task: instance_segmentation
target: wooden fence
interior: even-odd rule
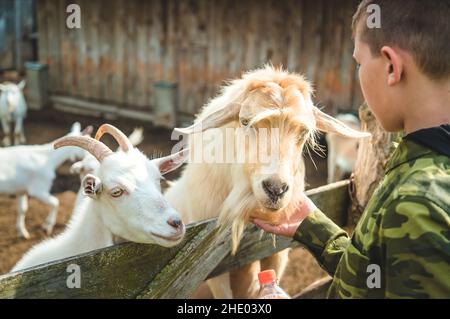
[[[182,243],[172,248],[164,248],[159,246],[131,243],[124,243],[103,249],[34,267],[26,270],[0,276],[0,298],[189,298],[204,280],[271,255],[276,252],[289,247],[294,247],[299,245],[291,239],[278,237],[274,246],[271,235],[265,234],[261,237],[261,231],[254,227],[248,227],[236,256],[230,256],[230,239],[227,233],[216,234],[216,219],[202,222],[188,225],[186,236]],[[349,205],[348,187],[350,181],[341,181],[306,192],[330,218],[340,225],[345,224]],[[81,270],[81,288],[69,289],[66,282],[69,275],[66,268],[71,264],[77,264]],[[304,293],[303,298],[324,297],[328,280]],[[215,236],[220,236],[216,244],[212,244]]]
[[[303,73],[314,82],[316,90],[316,101],[322,105],[348,110],[355,109],[362,101],[352,58],[353,44],[351,38],[351,17],[358,0],[232,0],[228,1],[212,0],[157,0],[151,1],[129,0],[39,0],[37,4],[39,39],[39,61],[49,65],[51,94],[109,104],[117,107],[151,111],[154,97],[154,83],[161,81],[177,84],[178,90],[179,112],[192,116],[211,97],[215,95],[219,86],[227,79],[241,75],[242,71],[261,66],[268,62],[286,67],[290,70]],[[78,3],[81,9],[81,29],[68,29],[65,24],[66,8],[70,3]]]

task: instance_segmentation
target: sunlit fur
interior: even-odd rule
[[[166,192],[169,199],[179,211],[183,212],[186,221],[190,222],[219,216],[219,225],[223,228],[232,227],[233,253],[237,248],[245,226],[250,217],[258,217],[275,224],[282,215],[291,214],[299,203],[296,199],[298,194],[304,189],[304,171],[301,155],[305,143],[314,144],[314,136],[315,120],[313,115],[311,97],[312,89],[309,83],[301,76],[268,66],[262,69],[246,73],[242,78],[230,82],[217,97],[208,103],[196,120],[201,122],[211,114],[227,105],[238,104],[237,112],[230,121],[220,126],[221,129],[243,127],[238,119],[249,118],[249,125],[257,129],[264,128],[279,128],[280,134],[280,164],[277,170],[277,174],[290,181],[290,189],[283,199],[282,205],[277,210],[269,210],[263,206],[263,195],[258,185],[264,176],[260,173],[266,166],[260,163],[228,164],[204,164],[190,163],[184,171],[183,176]],[[232,143],[224,142],[225,152],[231,152]],[[182,187],[190,192],[188,196],[179,196]],[[190,142],[191,155],[195,153],[195,143]],[[206,197],[202,190],[211,195]],[[193,134],[191,141],[197,137]]]

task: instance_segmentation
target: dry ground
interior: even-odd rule
[[[16,199],[12,196],[0,195],[0,274],[6,273],[31,246],[43,240],[46,236],[40,227],[47,215],[48,207],[34,199],[30,199],[28,212],[26,218],[26,226],[31,236],[30,240],[19,239],[15,230],[16,208]],[[37,112],[31,112],[25,123],[25,131],[29,144],[47,143],[65,134],[69,129],[72,122],[76,120],[80,121],[83,126],[91,124],[96,128],[103,122],[95,119],[84,117],[77,117],[59,113]],[[290,294],[294,294],[316,280],[325,276],[325,272],[320,268],[310,254],[304,248],[298,248],[291,251],[289,264],[285,275],[280,283]],[[57,223],[54,230],[54,234],[60,233],[64,228],[71,214],[79,182],[78,178],[69,174],[70,163],[66,163],[58,169],[58,176],[54,184],[52,191],[60,201]],[[163,154],[168,154],[170,150],[170,132],[167,130],[151,128],[147,123],[144,127],[145,134],[144,143],[139,147],[146,155]],[[308,159],[307,164],[307,181],[312,188],[325,183],[326,177],[326,161],[320,157],[314,156],[317,169]],[[126,133],[130,133],[134,126],[142,126],[142,124],[129,121],[107,121],[118,126]],[[210,294],[205,287],[201,287],[197,296],[207,296]],[[173,175],[169,179],[177,177]]]

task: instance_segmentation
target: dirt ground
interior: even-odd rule
[[[46,238],[45,232],[40,228],[47,215],[49,208],[31,197],[29,207],[26,218],[26,227],[32,237],[27,240],[18,238],[15,227],[16,213],[16,199],[12,196],[0,195],[0,274],[7,273],[26,251],[35,244]],[[25,131],[28,144],[36,144],[47,143],[65,134],[69,131],[71,123],[77,120],[84,126],[93,124],[95,129],[104,122],[102,120],[59,113],[31,112],[25,123]],[[309,253],[304,248],[296,248],[291,251],[289,264],[285,274],[281,281],[281,286],[292,295],[297,293],[310,284],[326,275]],[[58,175],[53,185],[52,192],[60,201],[57,223],[54,230],[54,234],[60,233],[64,228],[66,223],[70,218],[79,184],[79,180],[77,176],[70,175],[69,171],[70,163],[66,163],[58,169]],[[135,122],[134,121],[107,121],[119,127],[128,134],[137,126],[144,126],[144,140],[139,149],[149,156],[168,154],[170,150],[170,132],[166,130],[153,128],[149,125]],[[325,183],[326,179],[326,160],[313,154],[316,167],[307,159],[307,178],[308,188],[316,187]],[[205,297],[209,296],[207,288],[203,286],[196,295]],[[168,180],[176,178],[176,173],[168,176]],[[113,146],[111,140],[105,139]]]

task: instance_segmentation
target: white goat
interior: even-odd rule
[[[305,174],[302,153],[305,143],[314,144],[314,130],[333,131],[349,137],[364,137],[369,135],[354,130],[319,110],[311,101],[311,86],[302,76],[268,67],[247,73],[240,79],[235,80],[225,87],[219,96],[211,100],[204,108],[191,127],[177,130],[184,134],[189,134],[189,150],[191,157],[205,149],[223,158],[233,158],[236,153],[236,145],[240,146],[239,134],[227,134],[227,130],[242,130],[250,132],[254,137],[244,148],[249,158],[258,160],[239,163],[193,163],[191,159],[178,180],[173,183],[166,193],[166,198],[182,215],[186,223],[215,217],[219,217],[219,225],[223,228],[231,227],[232,243],[232,251],[236,251],[245,227],[249,220],[256,217],[272,224],[277,224],[281,216],[292,214],[299,205],[299,195],[304,189],[304,178]],[[280,278],[288,261],[287,249],[277,254],[234,271],[209,280],[208,283],[215,298],[242,298],[255,297],[259,288],[257,281],[257,272],[261,269],[274,268]],[[250,146],[252,141],[268,150],[273,150],[272,155],[279,158],[275,161],[261,161],[257,149]],[[215,127],[223,139],[201,138],[202,132]],[[265,140],[263,131],[268,132]]]
[[[28,196],[34,197],[45,204],[52,207],[42,227],[50,235],[56,222],[57,213],[59,204],[58,199],[50,194],[53,181],[56,175],[55,171],[62,163],[71,158],[83,158],[86,152],[76,147],[72,147],[59,150],[54,150],[52,143],[40,145],[33,145],[13,146],[4,148],[0,148],[0,193],[5,194],[18,195],[18,213],[16,225],[17,230],[22,237],[29,238],[30,236],[25,226],[25,215],[28,208]],[[85,131],[81,132],[81,127],[78,122],[73,124],[69,136],[78,136],[89,133],[93,127],[88,127]]]
[[[27,107],[23,92],[25,85],[25,81],[23,80],[18,84],[6,82],[0,85],[0,116],[2,127],[4,132],[3,145],[6,146],[11,146],[10,124],[14,122],[14,144],[24,144],[26,140],[23,127],[23,122],[27,112]]]
[[[46,240],[32,248],[14,267],[11,271],[15,271],[54,260],[56,260],[112,245],[114,235],[130,241],[142,243],[154,243],[167,247],[175,246],[183,239],[185,228],[178,213],[168,204],[161,192],[160,183],[163,174],[175,169],[183,163],[184,159],[183,154],[179,153],[162,158],[150,160],[137,149],[133,147],[125,135],[113,126],[105,124],[99,128],[95,139],[88,137],[64,137],[55,143],[55,148],[72,145],[80,147],[90,152],[100,162],[93,174],[87,174],[84,178],[82,184],[86,197],[77,208],[64,232],[54,238]],[[98,140],[105,133],[109,133],[114,137],[121,147],[121,151],[113,152],[104,144]]]
[[[358,140],[346,137],[331,132],[326,135],[326,137],[328,148],[328,154],[327,158],[328,172],[327,182],[330,183],[335,182],[344,178],[346,174],[350,174],[353,170],[357,156]],[[350,113],[340,113],[335,118],[353,129],[357,130],[360,129],[360,122],[357,116]]]

